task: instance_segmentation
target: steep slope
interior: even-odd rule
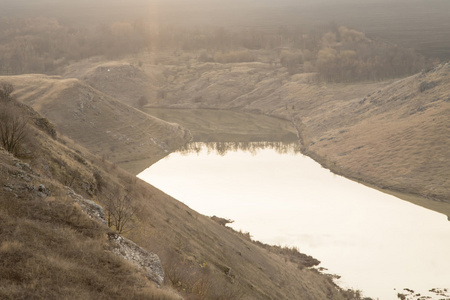
[[[127,236],[146,249],[160,255],[166,276],[166,283],[179,290],[186,299],[345,299],[344,292],[334,285],[329,277],[309,268],[315,261],[292,250],[287,251],[267,249],[249,240],[247,236],[237,233],[207,217],[197,213],[181,203],[105,160],[91,154],[85,149],[59,134],[57,139],[33,125],[36,115],[22,107],[31,117],[28,128],[29,138],[23,146],[23,153],[28,153],[27,157],[18,160],[0,149],[0,179],[2,194],[0,198],[1,246],[2,278],[8,278],[0,283],[0,293],[8,298],[42,297],[60,299],[177,299],[177,295],[166,288],[158,290],[133,267],[103,250],[111,247],[108,243],[107,234],[112,231],[103,227],[88,217],[73,200],[72,191],[109,209],[107,215],[112,214],[111,199],[129,199],[128,208],[135,212]]]
[[[83,158],[80,150],[72,150],[54,140],[54,136],[49,135],[46,129],[51,127],[36,127],[35,122],[44,119],[24,106],[19,109],[29,120],[27,130],[28,137],[22,145],[23,153],[28,153],[25,158],[17,159],[0,147],[0,299],[160,299],[173,300],[181,298],[175,292],[165,288],[158,288],[156,284],[147,278],[145,273],[113,253],[116,244],[108,240],[108,235],[113,233],[107,226],[85,214],[83,203],[76,201],[84,197],[75,194],[69,185],[86,195],[87,191],[92,192],[85,181],[88,169],[78,167],[90,165]],[[71,179],[75,171],[78,175]]]
[[[176,124],[170,124],[143,113],[112,98],[75,79],[62,79],[58,77],[49,77],[42,75],[21,75],[23,76],[5,77],[1,79],[11,82],[15,88],[15,96],[20,101],[31,106],[48,118],[55,124],[57,130],[83,146],[89,148],[93,153],[104,157],[122,166],[133,168],[132,163],[137,160],[146,160],[141,166],[137,166],[138,170],[158,160],[182,145],[190,139],[191,134]]]

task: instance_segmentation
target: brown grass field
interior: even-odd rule
[[[22,75],[7,78],[15,87],[15,96],[22,102],[31,106],[53,122],[61,133],[83,146],[89,148],[91,152],[114,162],[119,165],[124,165],[133,160],[145,160],[150,165],[190,140],[190,133],[177,125],[164,122],[124,104],[75,79],[63,79],[59,77],[51,77],[40,75]]]

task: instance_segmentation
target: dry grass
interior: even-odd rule
[[[175,124],[169,124],[145,114],[99,92],[75,79],[64,79],[39,75],[24,75],[5,78],[15,86],[14,96],[20,101],[31,106],[54,123],[58,131],[85,147],[89,148],[94,154],[101,155],[118,164],[124,164],[133,159],[148,159],[152,162],[157,161],[171,151],[184,144],[190,137],[184,129]]]
[[[25,161],[18,160],[4,152],[0,151],[0,186],[5,192],[0,198],[1,242],[2,282],[0,286],[1,298],[10,299],[44,298],[49,299],[178,299],[174,289],[186,299],[323,299],[329,296],[335,299],[344,299],[339,289],[325,276],[308,269],[300,270],[297,264],[286,260],[282,256],[272,253],[196,212],[106,160],[91,154],[82,147],[61,136],[56,141],[43,130],[30,126],[30,133],[35,139],[32,156]],[[108,230],[86,216],[81,210],[66,194],[67,190],[63,187],[68,181],[75,192],[104,205],[112,188],[116,186],[130,197],[133,208],[136,212],[136,226],[127,234],[134,242],[159,255],[167,273],[166,288],[157,291],[150,282],[132,266],[106,251],[109,247],[106,236]],[[39,195],[38,188],[41,183],[50,191],[49,195]]]
[[[450,115],[450,105],[449,100],[450,80],[448,63],[430,72],[397,81],[383,89],[373,92],[360,99],[352,99],[345,102],[341,108],[332,110],[330,105],[328,113],[321,116],[317,115],[316,120],[303,121],[306,128],[315,126],[315,132],[304,131],[309,138],[308,149],[322,162],[337,172],[386,189],[406,194],[414,194],[429,199],[443,201],[449,200],[450,175],[449,170],[449,144],[450,138],[447,121]],[[426,91],[420,91],[421,82],[430,82],[433,81],[440,82],[434,87]],[[318,121],[322,117],[336,121],[332,124]],[[449,207],[440,211],[448,215]]]
[[[172,60],[162,73],[177,74],[170,79],[166,78],[164,85],[169,92],[157,105],[168,107],[227,109],[261,113],[294,121],[301,135],[304,151],[325,166],[340,174],[389,191],[402,194],[402,198],[409,201],[414,195],[424,198],[420,201],[414,200],[448,215],[449,207],[428,200],[445,201],[449,199],[449,139],[448,131],[450,77],[449,64],[411,77],[383,82],[348,84],[328,84],[317,82],[312,74],[289,75],[286,69],[262,62],[221,65],[201,62],[191,59],[188,68],[183,59],[172,56]],[[222,117],[220,112],[212,110],[189,111],[184,114],[158,108],[147,108],[148,112],[168,120],[174,120],[193,130],[193,135],[203,140],[222,139],[245,139],[245,133],[252,132],[251,117],[234,123],[234,127],[219,127],[215,121]],[[219,133],[214,136],[211,131]]]
[[[0,238],[0,275],[2,279],[0,285],[0,298],[5,299],[158,299],[179,299],[159,291],[138,272],[125,262],[106,250],[106,229],[88,217],[79,207],[66,199],[55,197],[45,199],[26,190],[17,197],[8,193],[0,198],[0,221],[1,225]]]
[[[0,278],[0,299],[90,299],[94,298],[177,299],[173,291],[155,290],[134,268],[104,251],[106,230],[88,218],[64,196],[62,184],[70,186],[82,195],[104,203],[109,184],[101,187],[94,174],[101,174],[105,181],[132,192],[133,204],[138,212],[139,226],[129,234],[135,241],[160,255],[173,285],[188,298],[221,299],[332,299],[355,298],[359,295],[342,295],[327,277],[305,268],[299,271],[298,265],[277,254],[262,248],[202,216],[110,163],[108,159],[137,173],[144,166],[133,162],[144,158],[149,165],[185,142],[190,137],[178,126],[161,122],[115,100],[111,96],[133,106],[141,96],[148,96],[151,104],[169,107],[233,109],[283,117],[294,121],[300,131],[306,152],[336,172],[386,188],[443,200],[449,200],[448,104],[449,100],[448,72],[443,69],[392,84],[374,83],[351,85],[325,85],[315,81],[312,74],[290,76],[285,68],[266,62],[219,64],[203,63],[195,60],[193,55],[154,57],[144,53],[142,69],[125,62],[88,61],[69,67],[65,75],[85,80],[91,87],[78,80],[29,75],[6,78],[16,86],[15,96],[33,107],[54,122],[58,131],[68,137],[61,137],[58,144],[37,129],[31,130],[36,139],[27,161],[35,171],[27,171],[4,152],[0,153],[0,186],[3,190],[0,199]],[[50,197],[40,197],[34,188],[42,182],[53,192]],[[418,203],[437,207],[437,203],[418,198]],[[448,212],[448,204],[441,203],[437,209]],[[434,88],[421,82],[436,82]],[[98,156],[90,155],[83,147],[87,148]]]
[[[193,141],[213,142],[248,142],[271,141],[276,141],[295,142],[297,138],[297,134],[295,129],[289,121],[249,113],[219,110],[197,109],[175,109],[153,108],[145,108],[144,111],[165,121],[178,123],[184,127],[189,129],[193,137]]]
[[[79,148],[72,150],[57,142],[46,132],[46,128],[39,128],[34,125],[34,120],[41,117],[24,106],[18,106],[28,118],[29,122],[27,127],[29,138],[22,146],[24,153],[30,153],[23,162],[0,148],[0,279],[0,299],[179,299],[178,295],[172,291],[158,288],[133,266],[108,251],[107,233],[109,229],[92,219],[67,195],[64,186],[67,176],[75,171],[77,175],[72,180],[73,187],[86,196],[94,192],[90,183],[92,166],[83,155]]]
[[[188,66],[162,66],[161,80],[171,89],[159,103],[171,107],[203,107],[236,109],[283,117],[295,122],[304,143],[304,151],[338,173],[406,194],[414,193],[433,198],[448,199],[448,139],[445,135],[448,101],[447,73],[444,68],[399,81],[361,84],[324,84],[313,81],[310,75],[289,76],[286,70],[261,63],[249,63],[222,65],[199,63]],[[282,255],[271,253],[233,233],[138,180],[104,159],[93,157],[73,142],[66,140],[68,147],[79,151],[60,150],[54,145],[47,145],[53,154],[36,158],[35,165],[48,165],[42,172],[59,180],[70,183],[75,190],[104,203],[106,194],[98,190],[94,173],[99,170],[105,181],[133,192],[132,198],[136,207],[139,224],[129,235],[135,241],[160,255],[165,268],[171,271],[174,263],[177,267],[171,276],[173,285],[188,297],[208,292],[206,297],[212,298],[224,286],[231,287],[244,298],[257,299],[272,297],[279,299],[324,299],[331,294],[337,299],[343,297],[328,279],[307,269],[299,270],[298,265]],[[23,101],[31,103],[60,122],[57,127],[66,130],[58,112],[67,105],[80,112],[78,97],[85,97],[93,90],[75,80],[52,79],[55,87],[62,84],[65,88],[49,88],[43,95],[30,93],[25,84],[38,83],[49,78],[28,80],[16,76],[17,83],[23,82],[16,95]],[[88,112],[95,109],[89,99],[81,116],[86,117],[86,122],[77,119],[71,123],[74,131],[73,140],[100,153],[101,147],[113,147],[118,140],[103,140],[104,134],[81,134],[92,129],[87,124],[97,116]],[[197,126],[201,137],[203,127],[214,126],[212,120],[204,116],[191,116],[184,121]],[[448,205],[419,198],[418,203],[448,214]],[[135,160],[134,151],[119,144],[115,151],[131,160]],[[260,123],[247,119],[248,123],[240,130],[269,127],[266,121]],[[140,127],[133,118],[135,128],[120,126],[120,134],[136,134],[135,129]],[[439,82],[435,87],[420,91],[422,81]],[[46,98],[62,99],[65,94],[73,101],[58,107],[57,101]],[[136,109],[106,110],[123,113],[132,117]],[[205,263],[209,266],[208,281],[204,280],[203,269],[198,268]],[[177,128],[164,126],[152,129],[155,134],[171,134],[171,130],[160,132],[159,128]],[[117,101],[105,101],[106,107],[123,107]],[[109,126],[108,118],[99,118]],[[235,123],[224,131],[231,132]],[[220,112],[214,112],[213,116],[220,117]],[[72,83],[75,89],[67,88]],[[198,97],[204,100],[196,103]],[[154,159],[148,158],[149,165]]]
[[[312,74],[289,76],[287,70],[264,63],[248,63],[220,65],[191,61],[189,65],[185,65],[185,57],[179,58],[167,55],[171,65],[159,66],[151,72],[157,72],[166,91],[164,98],[158,99],[156,104],[168,107],[205,108],[221,108],[263,113],[292,120],[296,125],[301,135],[305,152],[335,172],[393,191],[405,199],[447,214],[449,204],[427,200],[427,198],[448,199],[448,140],[445,120],[448,116],[448,66],[406,79],[387,82],[352,84],[325,84],[315,81]],[[121,170],[97,159],[96,166],[104,164],[104,176],[107,181],[118,182],[123,186],[133,183],[134,198],[139,212],[140,227],[129,235],[136,241],[160,255],[165,267],[170,269],[173,261],[183,261],[179,278],[185,278],[179,287],[181,292],[192,295],[195,283],[203,279],[194,280],[191,272],[206,261],[211,268],[210,281],[220,285],[229,282],[231,278],[223,271],[231,269],[235,275],[234,282],[248,298],[256,297],[263,298],[269,295],[282,299],[315,298],[327,297],[328,289],[334,291],[322,277],[306,270],[299,270],[295,264],[274,253],[268,254],[251,243],[218,228],[203,217],[163,194],[137,181],[128,180]],[[202,116],[189,116],[183,121],[195,128],[194,132],[205,138],[207,131],[201,131],[206,127],[214,127],[213,118]],[[420,91],[420,83],[425,82],[439,82],[435,87]],[[150,70],[151,62],[144,62],[144,71]],[[251,130],[251,122],[240,130]],[[220,112],[211,111],[213,116],[220,117]],[[229,132],[235,130],[232,125],[224,131]],[[101,195],[97,195],[98,201],[102,201]],[[276,278],[267,274],[278,274]],[[259,129],[268,124],[263,122]],[[423,197],[412,196],[411,192]],[[309,288],[318,285],[322,288]],[[85,178],[92,176],[86,173]],[[300,284],[293,283],[296,279]]]

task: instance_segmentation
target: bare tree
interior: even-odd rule
[[[14,90],[14,86],[10,83],[6,82],[1,82],[0,85],[0,100],[6,101],[8,100],[12,100],[11,95]]]
[[[1,103],[0,108],[0,141],[2,146],[9,152],[15,155],[19,153],[21,143],[25,139],[26,135],[26,127],[27,123],[26,119],[22,113],[10,103]]]
[[[124,233],[129,231],[133,228],[133,224],[135,215],[135,210],[132,204],[131,198],[127,195],[121,195],[118,188],[117,186],[109,196],[107,200],[106,211],[106,217],[108,226],[114,228],[119,234]]]

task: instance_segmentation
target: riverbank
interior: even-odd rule
[[[288,137],[289,141],[298,140],[300,145],[299,149],[303,153],[334,173],[383,192],[428,209],[450,216],[450,203],[437,199],[432,199],[401,186],[394,184],[398,181],[380,180],[376,177],[370,177],[329,159],[329,153],[319,154],[305,144],[313,138],[307,135],[308,129],[297,116],[293,118],[283,114],[270,116],[259,114],[226,110],[192,109],[175,109],[160,107],[144,108],[144,111],[166,121],[177,123],[191,130],[194,141],[209,142],[240,142],[263,141],[281,141],[284,137]],[[130,171],[143,169],[143,165],[149,166],[154,162],[144,161],[131,161],[136,167],[123,166]]]
[[[340,175],[344,177],[369,187],[394,196],[405,201],[407,201],[417,205],[446,215],[450,222],[450,203],[441,200],[428,198],[424,195],[416,194],[394,185],[386,186],[385,182],[378,181],[375,179],[364,177],[350,169],[348,169],[341,165],[339,165],[335,162],[331,161],[325,157],[320,155],[313,151],[310,151],[304,144],[302,129],[302,125],[298,126],[299,121],[292,120],[293,125],[297,131],[298,140],[301,146],[299,147],[302,153],[316,161],[323,167],[329,170],[335,174]]]
[[[450,204],[446,202],[434,199],[430,199],[425,196],[412,193],[406,190],[398,190],[400,187],[392,186],[386,186],[384,182],[380,182],[375,179],[370,180],[370,179],[359,176],[350,170],[344,168],[332,162],[330,163],[327,159],[308,151],[304,151],[303,154],[309,156],[325,168],[328,169],[335,174],[340,175],[344,177],[369,187],[394,196],[405,201],[407,201],[417,205],[446,215],[450,222]]]

